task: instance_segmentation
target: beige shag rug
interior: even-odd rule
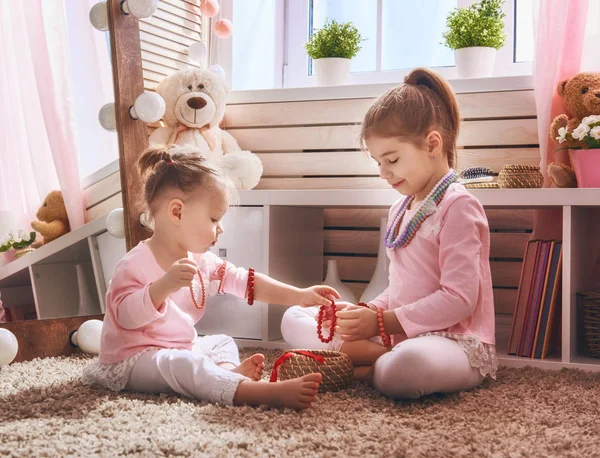
[[[600,456],[600,375],[575,371],[548,372],[530,368],[500,370],[497,381],[486,381],[479,389],[454,395],[434,395],[418,401],[394,402],[385,398],[367,386],[358,383],[346,391],[321,395],[313,408],[303,412],[262,408],[217,406],[169,395],[117,394],[84,386],[79,381],[81,370],[91,359],[85,355],[65,358],[51,358],[16,364],[0,369],[0,456],[132,456],[268,457],[461,457],[465,456],[484,457],[581,457]],[[266,351],[268,370],[280,351]]]

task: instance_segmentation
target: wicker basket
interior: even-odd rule
[[[23,256],[36,250],[35,249],[35,248],[30,247],[26,247],[26,248],[15,249],[14,260],[18,259]]]
[[[600,358],[600,292],[586,292],[577,294],[578,320],[580,324],[580,333],[582,330],[581,348],[578,350],[585,355],[596,358]]]
[[[495,182],[489,182],[485,183],[476,183],[464,184],[465,188],[472,189],[499,189],[500,186]]]
[[[275,364],[271,377],[271,381],[281,380],[286,380],[313,373],[321,373],[323,378],[318,392],[336,391],[346,388],[354,381],[353,365],[348,355],[338,352],[323,350],[290,350],[282,355]]]
[[[501,188],[540,188],[543,184],[543,176],[540,172],[539,166],[521,165],[514,164],[510,165],[504,165],[500,171],[498,178],[498,183]]]

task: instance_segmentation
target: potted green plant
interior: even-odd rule
[[[471,78],[488,77],[492,75],[497,50],[505,44],[506,36],[504,29],[504,22],[505,14],[502,9],[505,0],[481,0],[468,7],[462,7],[454,9],[447,17],[447,30],[443,33],[444,45],[454,50],[456,67],[461,78]]]
[[[313,60],[313,69],[319,86],[329,86],[347,84],[350,72],[350,60],[357,55],[361,48],[360,44],[363,40],[358,30],[351,22],[339,23],[334,20],[327,20],[321,29],[315,29],[305,47],[308,54]]]

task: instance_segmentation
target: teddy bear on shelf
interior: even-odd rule
[[[45,198],[43,203],[36,213],[38,220],[31,223],[33,229],[42,235],[44,241],[36,241],[32,246],[36,248],[48,243],[69,232],[70,227],[64,200],[61,191],[56,190],[50,192]]]
[[[585,147],[584,142],[573,137],[565,138],[566,133],[573,134],[584,118],[594,115],[600,115],[600,73],[580,73],[571,78],[560,82],[557,89],[558,94],[563,98],[566,109],[571,117],[564,114],[559,115],[553,120],[550,130],[551,138],[558,140],[565,148]],[[548,175],[558,187],[577,187],[577,180],[574,172],[570,164],[555,163],[548,165]]]
[[[167,127],[160,127],[150,135],[150,144],[155,146],[172,144],[196,146],[206,158],[217,163],[231,179],[238,190],[248,190],[254,188],[260,180],[263,170],[261,161],[255,154],[241,149],[233,136],[219,127],[225,113],[228,90],[224,79],[210,69],[191,69],[179,71],[168,76],[157,85],[156,91],[165,101],[166,109],[163,120]]]

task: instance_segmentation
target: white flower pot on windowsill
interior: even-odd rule
[[[341,58],[322,58],[322,59],[313,59],[313,72],[316,76],[317,86],[335,86],[348,84],[350,72],[350,67],[351,59]]]
[[[492,76],[494,67],[496,52],[496,48],[486,47],[468,47],[455,50],[455,64],[460,78],[480,78]]]

